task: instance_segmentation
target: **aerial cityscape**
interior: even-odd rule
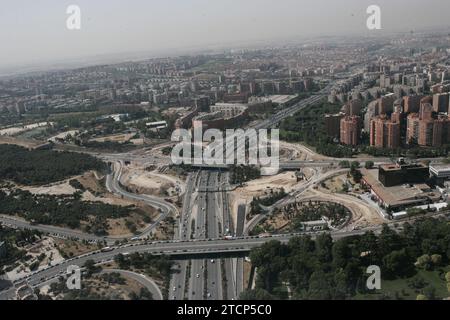
[[[17,25],[17,52],[10,48],[0,55],[0,174],[0,300],[290,300],[446,300],[450,299],[450,27],[436,27],[436,17],[429,17],[416,26],[414,18],[394,28],[387,2],[385,6],[362,3],[347,12],[346,20],[360,14],[360,28],[349,34],[343,25],[309,34],[267,31],[268,40],[241,32],[234,45],[229,38],[202,39],[208,46],[180,34],[180,43],[193,43],[173,50],[156,39],[154,52],[140,47],[130,38],[129,50],[111,49],[114,39],[105,38],[105,51],[87,51],[97,48],[94,38],[86,40],[93,48],[80,47],[78,61],[72,49],[64,51],[65,44],[55,45],[54,51],[44,35],[41,44],[32,43],[24,55],[26,30],[12,17],[19,9],[11,4],[10,12],[0,16],[11,31]],[[87,37],[96,17],[83,4],[73,6],[61,5],[61,28],[71,37]],[[212,5],[189,0],[200,15],[213,14]],[[233,312],[270,314],[269,304],[257,309],[237,308]],[[255,8],[255,13],[265,17],[275,1],[262,1],[267,10]],[[263,24],[256,18],[242,24],[243,31],[254,22],[264,34]],[[411,14],[426,15],[411,1]],[[450,5],[434,0],[443,13]],[[211,26],[211,32],[217,29],[234,26]],[[226,12],[224,22],[234,14]],[[128,47],[124,37],[120,46]],[[292,5],[287,0],[279,6]]]

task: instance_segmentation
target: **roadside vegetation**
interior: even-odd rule
[[[255,166],[247,166],[241,165],[239,166],[232,166],[230,169],[230,183],[232,184],[241,185],[246,182],[257,179],[261,177],[261,173],[259,168]]]
[[[257,268],[256,290],[244,292],[240,298],[268,298],[287,299],[285,287],[287,283],[292,290],[292,299],[403,299],[407,300],[424,299],[441,299],[450,296],[447,286],[450,259],[450,225],[446,220],[426,219],[411,224],[405,224],[399,234],[385,225],[379,237],[370,232],[360,236],[349,237],[335,241],[327,234],[320,235],[314,240],[307,236],[292,238],[287,245],[276,241],[265,243],[262,247],[252,250],[250,256],[253,266]],[[368,275],[366,271],[369,265],[378,265],[381,269],[381,290],[369,291],[366,286]]]

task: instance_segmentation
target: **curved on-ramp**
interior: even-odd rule
[[[163,300],[163,296],[161,291],[157,284],[150,278],[149,278],[144,275],[134,272],[126,270],[114,269],[104,269],[99,273],[118,273],[137,281],[151,292],[154,300]]]

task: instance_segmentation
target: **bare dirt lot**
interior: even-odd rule
[[[161,174],[156,171],[148,171],[140,167],[131,165],[124,168],[121,181],[123,184],[129,187],[135,192],[148,194],[158,196],[175,196],[180,194],[184,188],[184,184],[179,178],[169,175]]]
[[[45,141],[34,140],[21,138],[14,137],[8,136],[4,136],[0,135],[0,144],[4,144],[17,145],[26,148],[31,149],[35,148],[40,145],[42,145]]]
[[[282,159],[293,160],[323,160],[330,159],[325,156],[318,154],[311,149],[299,143],[291,143],[283,141],[280,141],[280,155]]]
[[[343,190],[343,185],[347,178],[345,173],[344,175],[337,176],[326,181],[324,183],[326,187],[331,193],[335,193],[340,192]]]

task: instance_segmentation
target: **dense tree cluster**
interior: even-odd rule
[[[293,291],[293,298],[304,299],[350,299],[358,293],[366,293],[367,267],[371,265],[377,265],[381,267],[382,279],[395,279],[412,277],[417,271],[416,266],[424,266],[428,268],[439,265],[448,265],[450,258],[450,225],[444,220],[425,219],[411,224],[406,224],[401,232],[397,233],[385,225],[379,237],[372,233],[346,238],[333,242],[330,236],[326,234],[320,235],[314,240],[307,236],[292,238],[287,245],[274,241],[268,242],[261,247],[253,250],[250,255],[252,263],[258,269],[257,287],[259,291],[258,296],[277,295],[275,288],[283,282],[288,282]],[[423,287],[418,292],[428,298],[432,298],[436,290],[431,286]],[[243,297],[252,296],[247,292]]]
[[[101,171],[105,169],[105,164],[96,158],[85,154],[65,152],[58,152],[47,150],[28,150],[22,147],[11,145],[0,145],[0,179],[12,180],[15,182],[26,185],[39,185],[46,184],[62,180],[74,175],[78,175],[89,170],[97,170]]]
[[[0,191],[0,214],[14,215],[18,215],[23,218],[34,223],[51,225],[64,226],[72,228],[80,228],[82,220],[91,222],[85,227],[85,231],[100,235],[107,235],[107,219],[111,218],[115,219],[119,218],[126,217],[130,214],[132,207],[124,207],[95,202],[82,201],[79,194],[55,196],[56,195],[35,195],[29,192],[18,189],[14,189],[6,191]]]
[[[261,174],[260,170],[258,167],[254,166],[247,166],[241,165],[239,166],[232,166],[230,169],[230,183],[240,185],[245,182],[256,179],[260,178]]]
[[[153,277],[158,278],[165,278],[169,279],[171,273],[172,263],[167,257],[163,256],[157,256],[147,253],[142,254],[134,253],[127,256],[121,254],[117,255],[114,259],[120,269],[125,270],[132,270],[130,269],[140,270]]]

